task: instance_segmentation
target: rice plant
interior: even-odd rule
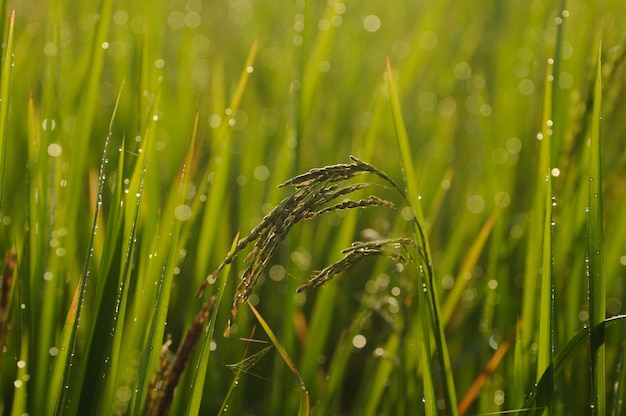
[[[3,414],[175,414],[424,415],[503,414],[623,414],[624,405],[626,218],[623,213],[625,156],[622,147],[625,32],[621,2],[546,1],[426,2],[228,0],[222,3],[187,0],[72,2],[61,0],[2,1],[0,74],[0,407]]]

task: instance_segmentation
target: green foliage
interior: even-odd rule
[[[0,70],[0,330],[0,411],[4,414],[325,414],[394,415],[516,412],[534,414],[622,414],[624,396],[626,221],[624,213],[626,155],[623,151],[626,32],[622,2],[492,0],[485,2],[419,1],[390,4],[373,1],[282,2],[266,0],[117,2],[113,1],[15,0],[1,3],[2,47]]]

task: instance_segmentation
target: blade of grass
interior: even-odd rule
[[[78,405],[83,382],[75,373],[81,374],[85,364],[77,361],[82,356],[83,340],[78,340],[78,334],[80,327],[88,286],[93,285],[92,269],[93,251],[93,245],[97,231],[97,224],[103,199],[104,186],[106,181],[105,168],[108,162],[108,150],[110,135],[108,135],[104,145],[103,157],[100,166],[97,202],[95,209],[90,237],[87,247],[88,253],[84,263],[79,283],[76,288],[72,305],[68,313],[62,336],[61,348],[55,360],[48,392],[48,409],[54,409],[54,414],[74,413]]]
[[[326,388],[323,395],[315,407],[316,414],[333,414],[332,407],[346,376],[346,372],[351,354],[352,339],[357,335],[362,328],[365,321],[370,315],[370,311],[366,304],[362,303],[360,308],[348,329],[339,340],[337,349],[332,356],[332,361],[328,373]]]
[[[272,347],[271,345],[266,347],[257,353],[251,356],[248,356],[248,351],[254,335],[255,327],[253,327],[243,355],[243,360],[238,363],[233,365],[229,365],[230,368],[235,370],[235,375],[221,406],[218,416],[220,416],[229,410],[229,404],[233,393],[238,384],[242,374],[254,366]]]
[[[92,36],[86,47],[81,50],[80,62],[76,66],[77,71],[73,74],[82,80],[68,85],[68,98],[62,102],[71,101],[80,103],[77,107],[70,110],[72,116],[76,116],[76,129],[74,135],[62,137],[57,136],[60,141],[64,140],[63,152],[67,158],[67,166],[61,173],[67,179],[63,197],[59,205],[58,222],[57,226],[66,226],[68,235],[74,235],[80,232],[81,225],[78,220],[81,216],[81,206],[85,172],[88,168],[88,162],[91,155],[89,151],[95,124],[102,73],[104,68],[106,50],[104,46],[107,40],[113,0],[103,0],[98,6],[98,18]],[[65,243],[65,249],[67,253],[83,255],[82,247],[78,243],[78,239],[69,238]],[[59,110],[54,109],[55,113],[59,111],[63,117],[65,109],[62,105]],[[62,10],[68,6],[59,2],[58,7]],[[76,268],[80,264],[77,259]],[[93,247],[97,247],[94,240]],[[97,267],[97,262],[92,265]]]
[[[101,215],[97,219],[93,229],[106,230],[102,233],[94,233],[94,247],[90,252],[94,253],[94,263],[100,258],[97,278],[93,295],[89,297],[89,307],[88,311],[90,323],[86,331],[83,348],[85,356],[99,355],[91,348],[95,341],[96,346],[95,350],[104,343],[111,340],[107,337],[113,332],[103,332],[97,325],[99,316],[108,316],[109,312],[106,307],[100,308],[106,295],[107,278],[110,271],[117,246],[119,232],[121,228],[121,210],[113,209],[110,213],[110,220],[105,228],[102,223]],[[75,397],[80,397],[75,401],[80,402],[85,396],[81,393],[84,379],[90,363],[95,366],[99,366],[99,360],[94,359],[84,365],[77,366],[78,370],[74,377],[74,381],[77,385],[74,391]],[[113,134],[113,127],[123,89],[123,84],[119,90],[116,102],[111,115],[106,143],[109,143]],[[112,205],[117,207],[122,196],[121,183],[120,177]],[[103,203],[103,186],[98,182],[95,199],[99,205]],[[105,181],[105,171],[101,168],[98,181]],[[105,153],[104,166],[108,165],[109,155]],[[83,400],[83,404],[90,401],[89,406],[94,404],[92,400]],[[99,237],[102,244],[97,247],[96,242]],[[108,360],[104,357],[100,357],[104,363]]]
[[[118,382],[117,378],[118,368],[114,363],[122,363],[122,342],[129,297],[128,290],[131,284],[133,260],[136,252],[136,238],[145,173],[147,161],[145,157],[146,152],[140,152],[135,171],[129,183],[128,193],[125,194],[123,199],[125,212],[124,239],[122,246],[123,260],[120,265],[119,280],[115,301],[115,310],[112,318],[113,326],[109,329],[113,335],[109,352],[109,359],[112,364],[108,372],[104,372],[103,376],[106,380],[102,399],[104,403],[115,403],[114,392]],[[123,177],[124,145],[121,147],[118,174],[119,181],[117,186],[123,189],[122,182]]]
[[[485,367],[483,371],[474,381],[459,403],[458,412],[459,416],[463,416],[467,411],[472,403],[479,394],[483,385],[499,366],[510,346],[516,338],[516,334],[518,333],[518,327],[517,325],[504,342],[502,342]]]
[[[421,350],[420,358],[421,364],[421,374],[422,378],[424,395],[423,399],[426,415],[434,416],[439,415],[437,399],[435,391],[435,382],[433,376],[434,372],[431,357],[431,329],[428,324],[428,320],[423,319],[419,319],[417,323],[420,332],[419,339]],[[418,297],[412,301],[418,303],[418,317],[432,315],[432,310],[428,310],[431,305],[427,304],[424,298],[419,298],[420,290],[417,291]],[[456,406],[451,410],[450,414],[456,414],[457,410],[457,404],[446,400],[446,407],[452,405]],[[422,279],[425,280],[424,272],[419,265]],[[405,368],[406,376],[410,377],[411,374]]]
[[[8,115],[10,106],[9,91],[11,87],[11,83],[14,58],[13,56],[14,40],[15,12],[13,11],[9,22],[8,35],[6,46],[6,53],[3,61],[0,84],[0,165],[0,216],[4,216],[3,201],[4,203],[4,184],[6,165],[7,148],[9,135],[8,134]],[[0,22],[4,22],[2,19]]]
[[[390,61],[387,58],[387,84],[396,136],[405,175],[407,201],[414,212],[413,222],[419,246],[423,252],[424,281],[418,283],[418,287],[424,287],[424,297],[428,304],[429,314],[440,366],[444,376],[443,392],[446,409],[449,409],[452,415],[456,415],[457,409],[457,402],[453,377],[444,330],[442,323],[438,296],[436,290],[432,260],[429,244],[426,237],[426,229],[419,196],[412,154],[393,77]],[[430,350],[422,350],[422,354],[430,355]],[[432,374],[424,373],[425,378],[432,377]],[[432,380],[427,380],[426,383],[432,383]],[[418,305],[421,300],[416,300]]]
[[[538,350],[537,363],[537,382],[545,370],[552,365],[554,347],[553,343],[554,337],[553,321],[554,299],[553,252],[553,243],[552,239],[553,231],[553,209],[554,203],[552,191],[552,176],[549,170],[550,166],[550,156],[553,139],[552,134],[553,69],[553,60],[549,60],[546,75],[542,129],[541,159],[546,162],[545,171],[539,171],[539,176],[544,175],[545,186],[545,190],[540,191],[544,197],[543,241],[541,279],[539,298]],[[554,386],[549,382],[543,394],[549,402],[546,412],[549,415],[553,414],[553,396]]]
[[[178,179],[174,184],[161,219],[164,223],[161,228],[166,236],[161,242],[156,252],[165,254],[165,260],[160,264],[161,270],[157,285],[156,298],[153,308],[153,313],[149,332],[140,368],[137,393],[134,405],[134,414],[138,414],[143,405],[142,400],[151,376],[149,373],[156,368],[159,357],[159,349],[153,346],[161,345],[165,329],[174,271],[179,253],[178,248],[181,237],[182,224],[190,218],[176,214],[181,207],[188,207],[185,203],[186,192],[190,181],[192,163],[195,147],[196,134],[195,130],[191,136],[187,152],[181,166]],[[197,123],[197,115],[195,119]]]
[[[548,367],[530,393],[522,409],[520,409],[520,414],[527,415],[540,415],[549,404],[548,402],[549,398],[541,392],[546,391],[548,385],[552,384],[551,378],[557,377],[564,369],[565,365],[574,358],[578,348],[589,344],[591,337],[597,337],[604,338],[607,331],[619,323],[626,323],[626,315],[618,315],[605,320],[593,327],[586,326],[577,332],[559,352],[555,357],[552,365]]]
[[[544,225],[543,246],[543,260],[542,265],[539,322],[539,333],[537,363],[537,381],[546,369],[551,367],[553,360],[554,343],[553,345],[554,335],[553,323],[554,315],[554,294],[553,259],[553,245],[552,238],[553,228],[552,224],[553,218],[552,178],[549,174],[546,179],[547,183],[545,217]],[[548,405],[545,414],[553,415],[553,397],[554,387],[552,383],[548,382],[545,388],[545,394]]]
[[[382,362],[377,365],[376,371],[371,379],[361,415],[365,416],[372,416],[376,415],[385,391],[387,387],[387,383],[396,364],[397,357],[397,353],[401,341],[399,335],[394,332],[389,337],[383,349],[385,356],[381,358]]]
[[[266,322],[250,302],[248,302],[248,305],[270,339],[272,343],[285,363],[287,365],[298,381],[299,385],[299,395],[300,403],[298,413],[299,416],[308,416],[310,413],[310,400],[308,391],[296,368],[285,349],[280,343],[272,330]]]
[[[592,121],[590,146],[588,211],[588,265],[589,287],[589,313],[591,326],[595,326],[605,321],[606,307],[606,290],[605,277],[603,271],[603,215],[602,178],[601,145],[600,120],[601,120],[602,80],[601,42],[598,47],[596,75],[594,87]],[[593,415],[605,415],[605,349],[603,332],[590,335],[591,361],[592,407],[591,411]]]
[[[535,242],[542,240],[544,230],[545,208],[545,177],[550,174],[549,170],[551,143],[551,136],[547,133],[551,128],[551,123],[552,84],[550,80],[552,73],[552,62],[549,62],[548,70],[546,74],[546,84],[543,103],[544,105],[542,129],[537,138],[541,141],[540,153],[537,170],[535,193],[532,203],[532,215],[535,220],[530,223],[528,234],[528,253],[525,260],[524,287],[522,304],[523,344],[527,347],[536,336],[537,313],[536,302],[538,298],[537,288],[538,284],[538,271],[543,257]]]
[[[29,342],[28,332],[24,330],[21,335],[21,349],[20,358],[18,362],[18,369],[16,377],[13,383],[15,387],[13,401],[11,408],[11,416],[19,416],[27,414],[28,396],[29,366],[28,354]]]
[[[214,311],[211,315],[205,337],[200,349],[199,356],[194,369],[194,374],[192,378],[192,384],[188,387],[191,394],[185,414],[190,415],[194,415],[199,413],[203,394],[210,354],[210,343],[212,342],[217,320],[217,312],[221,303],[226,287],[232,263],[225,266],[222,276],[222,280],[220,286],[217,291],[217,296],[214,306]],[[229,255],[232,255],[239,239],[239,234],[238,232],[232,243]]]
[[[612,416],[616,416],[624,413],[622,411],[626,389],[626,371],[624,371],[624,360],[626,356],[626,333],[622,337],[621,346],[618,353],[618,357],[616,361],[613,388],[613,399],[610,411]]]
[[[331,328],[334,318],[334,310],[327,305],[335,304],[338,293],[338,286],[334,283],[326,285],[325,289],[316,293],[312,311],[310,315],[308,333],[315,334],[314,339],[307,343],[299,363],[301,377],[308,382],[313,395],[317,393],[315,384],[311,384],[315,377],[319,367],[318,359],[324,352],[328,339],[331,335]],[[384,107],[382,99],[378,93],[375,98],[374,108],[371,123],[371,130],[368,130],[362,144],[358,140],[354,140],[354,153],[359,153],[364,160],[368,160],[374,152],[374,148],[377,138],[375,132],[383,117]],[[333,236],[333,242],[330,247],[330,253],[337,253],[350,244],[357,230],[359,213],[351,210],[345,214],[339,229]]]
[[[471,273],[478,261],[483,251],[499,212],[495,209],[485,222],[478,234],[468,249],[459,269],[453,288],[447,296],[442,306],[441,317],[441,323],[445,328],[448,324],[456,307],[460,304],[461,297],[470,280],[465,277],[467,273]]]
[[[227,121],[222,123],[213,142],[218,154],[209,164],[204,172],[198,189],[203,192],[208,188],[208,197],[206,203],[197,198],[192,207],[192,212],[198,212],[200,204],[206,204],[200,232],[199,249],[205,253],[211,253],[220,221],[224,221],[221,210],[227,197],[227,188],[232,156],[232,138],[233,130]],[[258,49],[259,42],[258,40],[251,46],[235,91],[229,103],[230,114],[235,114],[238,109],[250,76]],[[196,260],[196,268],[202,273],[207,273],[208,256],[199,256]]]

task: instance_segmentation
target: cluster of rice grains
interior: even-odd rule
[[[301,221],[315,218],[324,213],[341,210],[379,206],[395,208],[393,202],[374,196],[359,200],[347,199],[348,195],[374,184],[369,182],[345,183],[357,175],[372,174],[382,179],[394,189],[399,190],[394,181],[383,172],[371,165],[351,156],[352,163],[332,165],[313,169],[282,183],[279,187],[293,186],[294,192],[283,200],[245,237],[240,239],[233,250],[226,257],[214,272],[210,274],[200,287],[197,296],[201,296],[207,284],[214,282],[225,266],[230,263],[249,245],[255,243],[252,249],[245,257],[246,267],[234,295],[231,313],[223,335],[228,336],[240,305],[247,301],[260,275],[276,250],[286,237],[291,228]],[[314,274],[310,281],[296,290],[299,292],[318,287],[363,258],[373,255],[383,255],[398,261],[406,262],[407,258],[395,250],[414,245],[414,240],[407,238],[358,242],[343,251],[344,257],[335,263]]]

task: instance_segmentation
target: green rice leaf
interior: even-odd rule
[[[297,379],[300,387],[299,390],[299,394],[300,404],[298,412],[298,416],[308,416],[310,413],[310,400],[308,391],[296,368],[285,349],[280,343],[272,330],[252,304],[248,302],[248,305],[270,339],[272,343],[285,363]]]
[[[418,304],[422,301],[428,302],[428,309],[440,366],[444,375],[444,385],[443,392],[446,409],[450,410],[451,414],[456,415],[457,409],[457,401],[453,376],[444,330],[434,276],[433,264],[429,244],[427,240],[425,223],[422,211],[415,172],[413,158],[396,88],[390,63],[387,59],[387,86],[390,99],[392,116],[395,128],[397,142],[405,175],[406,189],[406,199],[414,213],[413,222],[419,247],[423,252],[424,260],[422,266],[424,270],[422,278],[417,280],[417,286],[425,289],[423,299],[415,300]],[[430,378],[433,373],[423,372],[425,385],[434,383]],[[421,353],[429,353],[428,350]],[[421,333],[424,337],[426,332]]]
[[[15,12],[13,12],[10,18],[7,43],[5,56],[2,65],[2,69],[0,83],[0,175],[0,214],[4,215],[3,203],[4,199],[4,182],[7,158],[7,147],[9,138],[8,131],[8,126],[9,120],[8,116],[10,104],[9,95],[10,91],[14,61],[13,50],[14,52],[14,38]]]
[[[210,317],[207,330],[204,338],[199,350],[199,357],[193,369],[192,383],[188,386],[191,393],[185,413],[185,414],[190,415],[198,414],[203,395],[210,355],[210,343],[212,342],[217,320],[217,313],[213,312]],[[228,278],[232,263],[225,266],[222,274],[220,286],[217,290],[217,296],[213,308],[214,311],[218,311],[228,282]],[[235,237],[231,245],[230,254],[234,253],[239,236],[239,232]]]
[[[588,260],[590,325],[595,326],[605,321],[606,313],[606,285],[603,267],[603,205],[602,182],[601,143],[600,120],[601,122],[602,78],[601,44],[598,44],[596,75],[594,87],[593,105],[590,146],[588,211]],[[592,415],[605,415],[606,390],[605,385],[605,344],[604,333],[596,332],[591,334],[589,341],[592,355],[592,404]]]
[[[586,326],[576,333],[555,357],[552,365],[546,369],[535,386],[530,393],[523,407],[518,414],[525,415],[540,415],[550,405],[549,401],[553,396],[550,394],[545,394],[553,383],[553,379],[559,376],[566,365],[574,358],[578,348],[588,345],[591,337],[605,337],[608,330],[619,324],[624,324],[626,321],[626,315],[618,315],[605,320],[593,327]],[[617,328],[623,329],[623,325]]]

